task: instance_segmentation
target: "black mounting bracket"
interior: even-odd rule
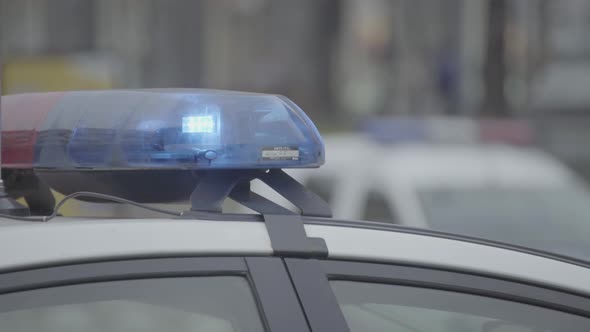
[[[14,199],[23,197],[27,204],[28,208],[27,215],[48,215],[52,213],[55,206],[55,199],[49,186],[43,181],[30,169],[2,169],[2,178],[8,196]]]
[[[282,170],[277,169],[269,170],[220,170],[203,172],[198,174],[199,179],[196,187],[190,197],[191,211],[212,212],[220,212],[223,201],[228,197],[261,214],[292,214],[294,213],[255,193],[250,190],[250,182],[255,179],[259,179],[277,192],[301,210],[301,215],[306,216],[325,217],[330,218],[332,214],[329,205],[321,198],[306,188]]]
[[[311,238],[306,235],[302,216],[324,217],[328,218],[332,216],[330,207],[324,200],[306,188],[282,170],[277,169],[269,170],[219,170],[200,173],[197,185],[190,197],[191,209],[185,216],[189,216],[191,212],[220,213],[222,204],[225,199],[229,198],[261,214],[267,228],[273,249],[276,255],[299,257],[326,257],[328,253],[325,241],[320,238]],[[300,209],[301,216],[251,191],[250,182],[255,179],[259,179],[280,194],[286,199]],[[224,214],[216,214],[222,219]]]
[[[196,178],[196,186],[190,196],[191,210],[184,213],[182,217],[221,220],[246,220],[250,217],[262,218],[267,229],[275,255],[294,257],[325,257],[329,254],[324,239],[307,237],[302,216],[331,218],[330,206],[321,198],[280,169],[269,170],[226,170],[198,171],[194,173],[195,177],[189,176],[191,181]],[[29,207],[31,215],[46,215],[51,214],[55,205],[55,201],[49,185],[32,170],[4,170],[2,174],[8,195],[0,195],[6,198],[24,197]],[[254,178],[260,180],[276,191],[300,210],[300,215],[251,191],[251,182]],[[222,204],[227,197],[259,213],[261,215],[248,215],[222,214]],[[6,212],[8,208],[15,211],[15,205],[0,206],[1,210]],[[190,189],[190,183],[182,183],[183,187],[177,190]],[[28,210],[17,210],[19,214],[29,214]]]

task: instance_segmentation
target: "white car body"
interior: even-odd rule
[[[194,256],[275,256],[264,222],[215,220],[145,219],[96,219],[59,217],[48,222],[13,222],[0,219],[0,253],[0,271],[29,269],[41,266],[60,265],[109,260]],[[415,234],[402,231],[371,229],[371,223],[360,222],[347,227],[334,221],[333,224],[305,224],[305,230],[308,236],[322,238],[326,241],[329,259],[417,265],[479,273],[529,282],[544,284],[590,294],[590,269],[565,262],[499,247],[425,234]]]
[[[386,224],[284,215],[286,222],[300,222],[305,237],[295,240],[300,244],[308,243],[298,251],[286,252],[279,248],[296,238],[282,221],[271,227],[268,221],[217,215],[213,220],[187,217],[148,219],[55,218],[46,222],[0,220],[0,328],[9,331],[30,331],[33,326],[40,326],[46,331],[59,331],[72,326],[84,331],[101,331],[104,325],[113,325],[127,331],[142,324],[144,331],[159,331],[185,325],[185,330],[298,332],[305,331],[371,331],[390,330],[410,332],[423,325],[422,331],[455,331],[456,323],[471,324],[466,331],[485,332],[490,324],[549,327],[548,331],[586,331],[590,326],[590,265],[529,250],[424,230],[418,230]],[[349,303],[347,295],[379,297],[385,294],[379,291],[410,292],[412,302],[426,291],[427,297],[410,307],[386,306],[391,314],[401,314],[402,318],[392,321],[382,316],[357,315],[373,302]],[[471,306],[454,306],[456,298],[493,306],[473,311]],[[322,249],[316,252],[311,240],[323,242]],[[399,297],[386,295],[386,300],[398,303]],[[195,302],[191,307],[178,306],[186,301]],[[368,289],[370,293],[354,291],[359,287]],[[435,301],[428,293],[448,301]],[[443,311],[431,311],[433,303]]]

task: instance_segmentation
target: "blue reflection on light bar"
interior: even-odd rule
[[[182,133],[211,133],[215,132],[216,122],[213,116],[209,115],[207,116],[190,116],[182,118]]]

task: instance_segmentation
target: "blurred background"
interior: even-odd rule
[[[3,69],[2,93],[80,89],[163,87],[197,87],[279,93],[289,96],[309,114],[324,134],[354,129],[359,121],[377,115],[423,116],[427,115],[516,118],[527,120],[535,132],[534,145],[557,157],[585,178],[590,180],[590,151],[585,144],[590,135],[590,61],[590,2],[583,0],[552,1],[548,0],[232,0],[50,0],[0,0],[0,52]]]
[[[351,129],[357,121],[371,115],[413,115],[436,114],[474,116],[524,117],[534,124],[537,144],[566,162],[586,178],[590,178],[590,150],[580,143],[589,137],[590,75],[590,2],[583,0],[552,1],[548,0],[229,0],[214,1],[180,0],[0,0],[0,51],[3,67],[3,93],[75,89],[160,87],[200,87],[243,90],[285,94],[300,104],[324,132]]]

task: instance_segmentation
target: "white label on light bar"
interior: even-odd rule
[[[262,149],[262,154],[261,156],[263,160],[292,160],[296,161],[299,160],[300,154],[298,147],[266,147]]]

